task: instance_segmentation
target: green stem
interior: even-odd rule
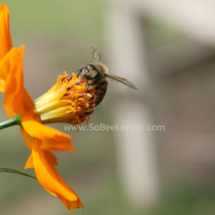
[[[21,125],[21,116],[19,115],[17,115],[13,118],[8,120],[1,123],[0,124],[0,130],[14,125]]]

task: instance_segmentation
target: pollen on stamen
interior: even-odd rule
[[[85,92],[84,93],[80,93],[79,96],[79,97],[83,97],[87,95],[89,93]]]
[[[81,106],[83,103],[79,101],[79,103],[78,101],[75,105],[77,106]]]
[[[81,111],[81,109],[76,109],[76,113],[80,113]]]
[[[83,83],[87,82],[87,79],[81,79],[82,84]]]
[[[66,92],[63,96],[68,96],[73,94],[75,92],[71,91],[70,92]]]
[[[93,89],[91,89],[86,91],[89,93],[94,93],[96,91]]]
[[[73,78],[72,74],[71,76],[68,76],[67,79],[69,81]]]
[[[64,74],[61,81],[62,82],[69,76],[66,74]]]
[[[82,81],[80,80],[76,82],[75,85],[78,85],[82,83]]]
[[[96,105],[97,104],[93,104],[89,106],[90,109],[94,108]]]
[[[66,89],[69,90],[76,86],[76,83],[71,85]]]
[[[96,99],[93,99],[89,101],[88,104],[91,104],[96,102]]]

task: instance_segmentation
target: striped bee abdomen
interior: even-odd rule
[[[86,79],[86,85],[88,86],[88,90],[92,96],[89,103],[90,103],[91,107],[96,106],[102,101],[106,93],[107,89],[108,83],[106,79],[105,74],[107,70],[105,66],[103,64],[99,63],[91,63],[93,64],[88,64],[87,66],[82,68],[77,71],[77,76],[81,76],[81,79]]]

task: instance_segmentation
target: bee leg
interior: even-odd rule
[[[84,68],[83,66],[82,68],[77,70],[75,73],[77,73],[77,77],[81,76],[80,75],[80,74]]]

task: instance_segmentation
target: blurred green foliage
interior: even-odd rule
[[[25,32],[32,34],[31,36],[39,36],[39,34],[43,36],[47,36],[52,35],[52,37],[58,36],[62,38],[62,34],[68,37],[83,39],[87,39],[91,38],[96,41],[102,41],[102,35],[101,37],[103,22],[102,17],[103,9],[101,0],[74,0],[70,1],[66,0],[59,1],[55,0],[50,1],[31,1],[25,0],[17,1],[9,0],[5,2],[9,5],[12,20],[11,24],[12,34],[14,33],[18,36],[22,37]]]

